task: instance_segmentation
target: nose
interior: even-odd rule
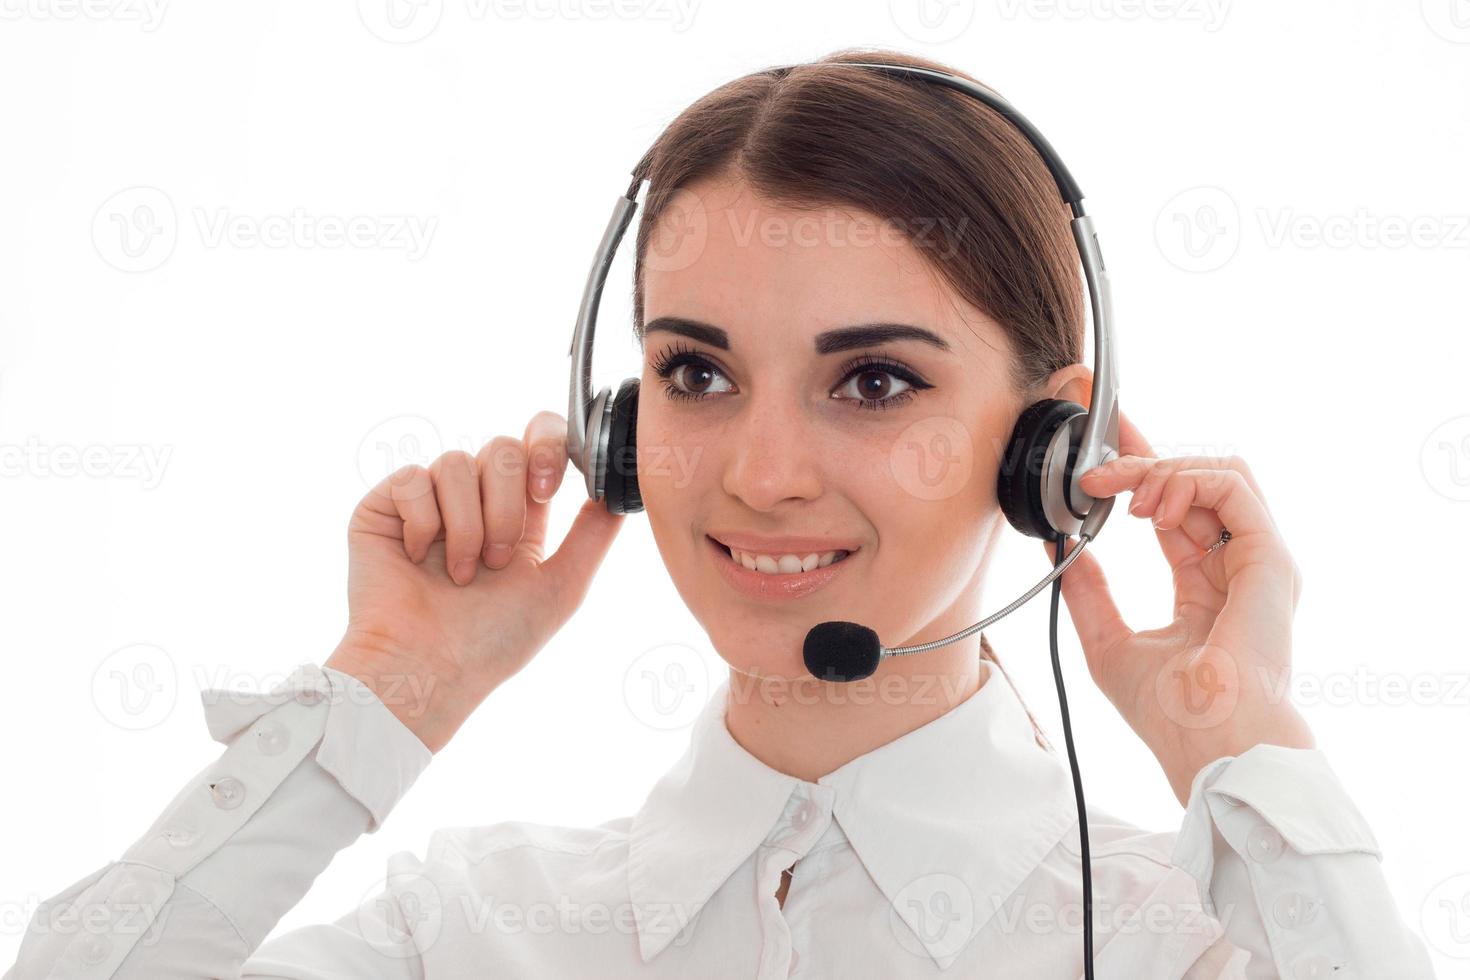
[[[732,424],[730,434],[731,443],[723,476],[723,489],[754,510],[764,512],[772,510],[787,501],[815,499],[823,491],[818,462],[820,449],[806,415],[794,406],[768,395],[764,398],[752,397]]]

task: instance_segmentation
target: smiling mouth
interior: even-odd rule
[[[730,561],[756,573],[777,577],[804,574],[842,562],[854,552],[842,549],[820,552],[810,552],[802,555],[790,554],[779,555],[761,554],[734,549],[712,537],[706,536],[708,541],[727,556]]]

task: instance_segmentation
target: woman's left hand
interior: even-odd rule
[[[1127,625],[1111,597],[1104,572],[1090,545],[1062,576],[1062,594],[1079,635],[1092,678],[1157,757],[1181,803],[1187,803],[1194,775],[1212,760],[1240,754],[1257,743],[1313,748],[1310,730],[1289,699],[1292,621],[1301,588],[1301,574],[1272,518],[1252,473],[1241,458],[1194,456],[1158,458],[1137,428],[1120,414],[1120,457],[1086,473],[1080,486],[1096,498],[1131,491],[1130,514],[1153,518],[1160,547],[1172,570],[1175,594],[1171,624],[1137,632]],[[1219,539],[1222,527],[1232,532],[1227,544],[1207,551]],[[1047,553],[1055,561],[1055,543],[1045,542]]]

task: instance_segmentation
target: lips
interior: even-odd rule
[[[706,535],[712,557],[720,573],[731,586],[747,597],[759,599],[794,599],[808,595],[825,586],[850,566],[852,554],[858,549],[828,548],[822,552],[810,551],[801,556],[803,563],[815,562],[814,567],[791,571],[780,571],[780,562],[784,560],[789,568],[797,556],[796,551],[759,551],[756,570],[736,558],[736,553],[750,561],[752,553],[726,544],[715,538]],[[811,545],[824,543],[809,539],[784,539],[783,543]],[[769,568],[772,563],[777,565],[777,571],[760,571],[759,565]],[[832,558],[824,565],[821,560],[829,554]]]

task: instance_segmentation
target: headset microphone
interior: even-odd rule
[[[1110,511],[1115,497],[1098,499],[1080,530],[1078,546],[1044,578],[1019,598],[1001,610],[965,629],[942,639],[906,647],[888,648],[882,646],[875,631],[859,624],[841,621],[823,622],[809,630],[805,638],[803,652],[805,666],[812,675],[824,681],[843,682],[863,679],[874,673],[882,661],[890,657],[924,652],[951,644],[972,635],[1002,618],[1023,605],[1064,572],[1092,539]]]

